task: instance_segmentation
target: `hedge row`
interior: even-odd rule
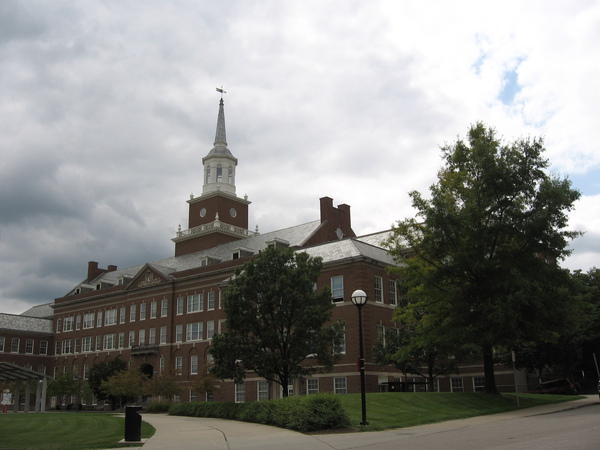
[[[348,415],[343,409],[339,400],[335,395],[326,393],[299,397],[291,397],[275,400],[246,403],[233,403],[213,402],[183,403],[173,404],[168,411],[170,415],[219,418],[265,424],[304,432],[347,427],[350,423]]]

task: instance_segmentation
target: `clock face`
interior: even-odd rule
[[[235,218],[237,215],[237,210],[236,212],[235,208],[231,208],[230,211],[230,215]]]
[[[205,217],[206,215],[206,208],[202,208],[200,211],[200,217]]]

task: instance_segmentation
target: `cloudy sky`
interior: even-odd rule
[[[550,1],[321,1],[198,1],[192,0],[0,1],[0,312],[16,313],[61,296],[86,277],[88,260],[122,268],[173,255],[176,227],[187,224],[187,199],[202,190],[202,159],[213,146],[219,98],[216,87],[224,86],[228,147],[238,159],[237,193],[252,200],[250,226],[264,232],[319,219],[319,197],[327,196],[352,206],[353,228],[359,235],[387,229],[397,220],[414,215],[407,192],[416,189],[426,194],[441,164],[439,146],[464,136],[470,124],[481,119],[509,141],[522,136],[543,136],[553,173],[569,178],[582,193],[569,227],[587,232],[572,244],[574,253],[562,266],[585,270],[600,265],[600,153],[597,142],[600,113],[600,3],[594,0]]]

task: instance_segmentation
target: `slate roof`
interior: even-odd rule
[[[3,313],[0,313],[0,329],[26,332],[43,333],[51,334],[53,332],[52,325],[52,319],[48,319]]]
[[[363,256],[389,264],[394,264],[393,260],[381,246],[382,242],[389,236],[389,231],[369,235],[357,238],[348,238],[317,245],[310,247],[302,248],[307,240],[320,228],[322,222],[315,221],[263,234],[254,235],[205,250],[179,256],[174,256],[146,263],[165,275],[200,267],[202,260],[206,257],[214,258],[223,261],[231,260],[233,251],[240,248],[248,249],[256,254],[267,247],[269,242],[276,239],[288,242],[290,247],[299,248],[314,257],[318,256],[322,258],[325,265],[329,262]],[[98,281],[116,285],[119,277],[134,278],[147,264],[143,263],[135,266],[104,273],[87,284],[79,284],[92,288]]]
[[[45,303],[47,304],[37,305],[29,309],[21,314],[23,316],[35,317],[39,318],[52,319],[54,311],[52,307],[53,303]]]

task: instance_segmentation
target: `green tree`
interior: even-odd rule
[[[48,386],[47,391],[48,395],[57,397],[61,400],[61,404],[65,396],[78,394],[78,387],[79,389],[78,381],[71,370],[60,370],[55,379],[50,382]]]
[[[388,245],[399,266],[396,270],[406,284],[411,309],[424,311],[429,319],[439,325],[436,332],[455,342],[476,345],[481,349],[485,375],[486,392],[497,393],[494,375],[494,348],[511,348],[521,342],[556,339],[569,313],[569,273],[557,264],[570,253],[566,248],[568,241],[581,233],[565,230],[568,212],[581,194],[572,188],[570,181],[548,173],[548,161],[541,156],[544,150],[542,139],[519,139],[506,145],[497,137],[495,131],[479,122],[470,127],[467,138],[441,147],[445,164],[438,173],[438,182],[430,187],[431,199],[425,199],[417,190],[410,193],[418,218],[401,221],[395,225]]]
[[[333,348],[341,344],[343,337],[343,323],[329,324],[333,307],[329,288],[319,292],[314,288],[323,264],[320,258],[313,258],[304,252],[295,253],[292,249],[269,247],[238,270],[227,286],[224,304],[226,315],[226,331],[214,337],[210,351],[215,359],[210,372],[221,379],[232,378],[239,382],[244,379],[246,371],[252,371],[270,381],[280,384],[286,397],[288,383],[292,378],[331,369],[336,358]]]
[[[118,371],[108,378],[101,382],[100,390],[104,393],[105,396],[119,399],[119,403],[121,407],[126,403],[144,394],[146,387],[149,382],[148,377],[139,370],[139,368],[132,365],[126,371]]]
[[[220,391],[218,380],[208,369],[208,367],[204,367],[201,375],[191,382],[191,388],[198,394],[208,397]]]
[[[180,395],[183,389],[177,380],[177,374],[174,369],[169,369],[160,374],[154,374],[153,378],[148,380],[145,386],[145,395],[153,395],[157,397],[163,397],[170,403],[175,395]]]
[[[118,372],[127,370],[127,363],[118,358],[115,358],[94,364],[90,369],[88,380],[91,389],[97,399],[102,400],[107,399],[114,400],[114,397],[107,396],[101,388],[102,382],[109,379],[109,378]]]

